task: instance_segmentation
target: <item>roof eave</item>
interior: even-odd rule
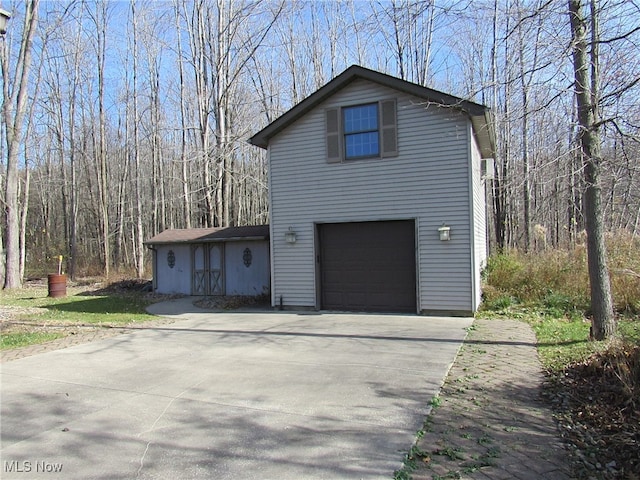
[[[353,65],[341,74],[290,109],[253,136],[248,140],[251,144],[267,150],[269,141],[272,137],[310,111],[317,105],[331,96],[336,92],[355,80],[357,77],[353,72]]]
[[[262,236],[248,236],[228,237],[208,239],[204,238],[165,240],[156,241],[150,240],[142,243],[145,245],[164,245],[179,244],[202,243],[218,243],[236,241],[252,241],[269,240],[269,236],[260,235]]]
[[[491,112],[487,109],[483,115],[470,116],[475,136],[480,150],[481,158],[485,159],[488,158],[495,158],[495,137],[494,133]]]

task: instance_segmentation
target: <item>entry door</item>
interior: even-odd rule
[[[224,248],[224,244],[199,244],[192,246],[192,295],[224,295],[224,273],[223,268]]]
[[[382,221],[380,222],[367,222],[318,225],[320,253],[320,268],[321,308],[333,310],[368,311],[377,312],[416,312],[415,226],[413,221]]]

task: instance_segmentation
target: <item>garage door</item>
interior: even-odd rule
[[[385,312],[416,312],[415,230],[413,221],[387,221],[333,224],[323,224],[318,226],[319,235],[321,308],[335,310]]]

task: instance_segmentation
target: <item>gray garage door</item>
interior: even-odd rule
[[[337,310],[383,312],[416,312],[415,230],[413,221],[387,221],[334,224],[323,224],[318,226],[320,251],[321,305],[322,309]]]

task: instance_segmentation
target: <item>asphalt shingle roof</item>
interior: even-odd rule
[[[144,243],[149,245],[160,244],[187,243],[197,243],[240,240],[265,240],[269,238],[269,225],[259,225],[257,226],[247,226],[204,228],[178,229],[167,229],[148,240]]]

